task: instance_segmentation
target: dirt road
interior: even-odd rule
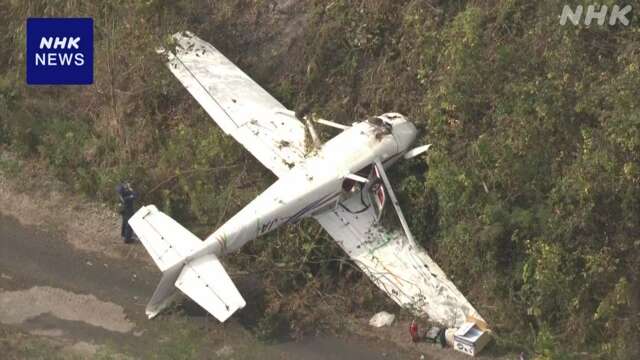
[[[271,345],[260,344],[236,319],[221,325],[193,304],[188,303],[153,321],[147,320],[144,314],[144,306],[160,276],[143,263],[135,259],[117,259],[75,249],[55,235],[21,224],[14,218],[0,215],[0,322],[5,334],[14,331],[50,340],[48,347],[58,353],[78,354],[82,357],[101,355],[140,358],[197,358],[326,359],[394,359],[415,358],[419,355],[409,353],[392,345],[359,338],[341,339],[328,337],[316,338],[301,342],[288,342]],[[30,355],[20,352],[20,344],[13,349],[5,341],[3,350],[17,358]]]

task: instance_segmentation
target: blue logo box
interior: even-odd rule
[[[93,84],[93,18],[27,18],[27,33],[26,76],[27,84],[34,85]]]

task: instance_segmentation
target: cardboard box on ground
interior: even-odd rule
[[[474,322],[466,322],[458,329],[454,335],[454,342],[453,346],[455,350],[475,357],[489,342],[491,338],[490,334],[488,331],[481,328]]]

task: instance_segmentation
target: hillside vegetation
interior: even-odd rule
[[[380,0],[290,1],[244,0],[188,1],[54,1],[3,1],[0,5],[0,36],[4,49],[0,54],[0,149],[47,164],[49,169],[76,190],[114,203],[114,185],[127,178],[144,194],[144,203],[153,203],[206,236],[272,182],[275,178],[213,123],[165,67],[154,49],[176,31],[188,29],[219,48],[290,109],[306,106],[326,118],[346,123],[395,110],[409,116],[421,130],[420,143],[435,144],[427,157],[402,164],[393,170],[397,192],[416,236],[496,331],[498,346],[532,351],[540,358],[638,358],[640,352],[640,22],[633,8],[630,26],[561,26],[558,19],[563,7],[553,0],[451,1],[425,0],[384,1]],[[261,273],[267,286],[256,331],[268,337],[284,329],[293,335],[330,326],[330,311],[371,313],[391,303],[347,262],[343,253],[311,220],[259,240],[228,259],[242,268]],[[95,23],[95,84],[90,86],[25,86],[25,18],[29,16],[93,16]],[[322,130],[326,139],[335,132]]]

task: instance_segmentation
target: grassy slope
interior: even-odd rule
[[[205,233],[222,222],[274,179],[210,122],[205,114],[161,65],[152,49],[174,31],[188,28],[218,47],[291,108],[307,106],[325,117],[347,122],[390,110],[406,113],[423,129],[423,141],[436,144],[425,164],[404,164],[395,173],[402,200],[417,236],[495,328],[502,343],[522,342],[542,356],[570,355],[582,352],[625,358],[638,353],[640,199],[639,28],[635,17],[629,27],[559,26],[560,6],[553,1],[316,1],[304,1],[277,7],[288,2],[225,0],[202,4],[196,1],[127,3],[112,1],[89,4],[70,0],[48,5],[37,2],[11,2],[0,4],[1,34],[8,50],[0,55],[0,142],[23,156],[47,158],[53,172],[79,190],[110,201],[115,183],[129,177],[145,194],[144,202],[153,202]],[[357,298],[336,300],[341,309],[367,309],[378,302],[379,293],[341,260],[343,254],[312,224],[304,224],[251,245],[234,260],[264,270],[271,289],[265,296],[265,332],[275,331],[285,321],[298,332],[325,318],[314,299],[318,291],[340,298],[334,282],[356,288]],[[25,87],[24,82],[24,17],[93,15],[96,23],[96,83],[88,87]],[[281,294],[295,295],[284,301]]]

